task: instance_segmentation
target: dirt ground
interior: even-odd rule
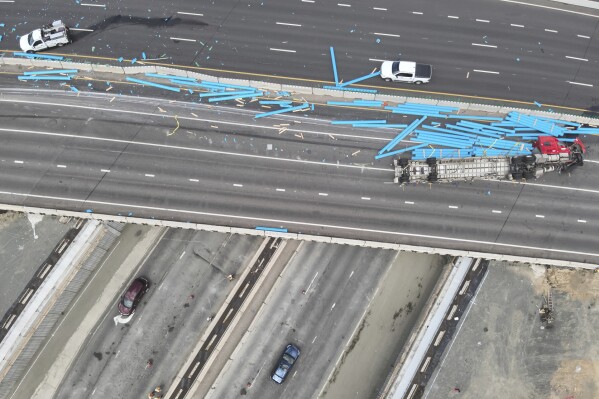
[[[453,396],[461,398],[566,399],[599,399],[599,345],[596,333],[599,329],[599,310],[596,305],[599,295],[599,273],[592,271],[491,263],[488,273],[460,327],[459,331],[427,388],[424,397],[430,399],[439,399]],[[554,321],[549,328],[540,320],[539,310],[550,293],[554,309]],[[461,389],[459,394],[450,392],[455,388]]]
[[[347,350],[331,376],[320,397],[324,399],[376,398],[388,374],[392,371],[396,358],[406,342],[421,311],[448,261],[445,257],[433,255],[409,253],[401,253],[389,269],[379,289]]]

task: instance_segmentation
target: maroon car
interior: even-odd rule
[[[129,316],[134,312],[136,307],[142,298],[149,288],[149,284],[148,280],[142,277],[137,277],[131,284],[123,296],[118,306],[118,309],[121,315],[125,316]]]

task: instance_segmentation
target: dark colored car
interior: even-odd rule
[[[297,347],[292,344],[288,344],[285,350],[279,360],[277,366],[272,374],[272,378],[276,383],[280,384],[283,382],[300,355],[300,351]]]
[[[131,284],[123,296],[118,306],[118,309],[121,315],[128,316],[132,314],[146,292],[149,288],[149,284],[148,280],[142,277],[137,277]]]

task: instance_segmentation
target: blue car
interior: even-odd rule
[[[300,351],[297,347],[292,344],[288,344],[285,350],[280,358],[277,366],[272,374],[272,378],[276,383],[281,384],[285,379],[289,372],[300,355]]]

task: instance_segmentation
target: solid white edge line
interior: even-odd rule
[[[559,253],[564,254],[573,254],[587,256],[599,257],[599,253],[592,253],[559,249],[552,249],[514,244],[467,239],[394,231],[363,228],[339,225],[323,224],[280,219],[260,218],[250,216],[234,215],[181,209],[150,206],[85,199],[76,199],[64,197],[48,196],[35,194],[0,191],[0,195],[7,195],[31,198],[36,198],[49,199],[55,201],[59,201],[74,202],[82,204],[92,204],[112,206],[119,208],[117,209],[131,208],[160,211],[171,213],[183,213],[197,215],[244,220],[258,221],[262,223],[267,223],[315,227],[321,227],[340,230],[382,234],[397,236],[433,239],[448,242],[457,242],[509,248],[516,248]]]

